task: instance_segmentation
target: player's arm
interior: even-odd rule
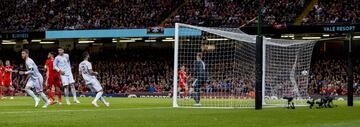
[[[70,59],[68,54],[65,55],[68,63],[71,68],[71,66]]]
[[[191,74],[186,73],[187,75],[186,74],[186,79],[190,79],[191,75]]]
[[[58,72],[60,72],[60,67],[59,69],[58,64],[59,62],[58,57],[55,57],[53,64],[53,69]]]
[[[98,75],[98,72],[96,72],[91,69],[89,69],[90,74],[93,75]]]
[[[63,75],[65,73],[63,69],[62,71],[58,65],[59,63],[60,62],[58,57],[56,57],[53,63],[53,69]]]
[[[12,72],[14,70],[12,68],[8,68],[4,70],[7,72]]]
[[[89,63],[87,64],[89,72],[91,75],[98,75],[98,72],[93,71],[91,63]]]
[[[81,70],[81,65],[80,63],[78,69],[80,78],[82,75],[82,70],[81,72],[82,68]]]
[[[199,72],[199,65],[197,61],[195,61],[193,67],[193,72],[195,76],[195,78],[198,78]]]
[[[24,72],[25,71],[20,71],[19,74],[21,75],[25,75],[23,74],[28,75],[34,73],[32,66],[29,66],[29,70],[28,70]]]
[[[45,71],[46,70],[47,72],[48,67],[46,63],[44,66]]]

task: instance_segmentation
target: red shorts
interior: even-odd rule
[[[3,80],[0,80],[0,86],[3,86]]]
[[[51,76],[49,77],[48,77],[47,81],[47,85],[48,87],[52,87],[54,85],[56,87],[61,87],[61,85],[60,76]]]
[[[182,83],[179,83],[179,87],[183,89],[185,89],[186,88],[186,84]]]
[[[9,87],[12,86],[12,82],[11,79],[5,79],[3,83],[3,84],[5,87]]]

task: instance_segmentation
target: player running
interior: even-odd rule
[[[5,74],[4,72],[4,78],[3,83],[4,89],[3,93],[4,91],[4,96],[6,99],[6,95],[8,91],[10,95],[10,99],[14,99],[14,89],[12,85],[12,73],[14,72],[18,72],[13,70],[14,67],[12,66],[11,65],[9,60],[6,60],[4,70]]]
[[[180,89],[185,90],[184,91],[183,97],[186,98],[188,97],[188,93],[187,78],[188,80],[189,76],[187,76],[187,74],[185,70],[185,66],[183,66],[185,65],[181,66],[179,72],[178,71],[179,79],[179,88],[181,88],[178,90],[182,90]]]
[[[22,75],[30,75],[30,77],[27,82],[26,84],[25,91],[34,99],[35,103],[35,107],[37,107],[40,101],[40,100],[34,93],[31,89],[31,88],[35,88],[35,92],[38,93],[45,102],[45,103],[42,107],[42,108],[46,108],[49,104],[49,101],[45,94],[43,92],[43,78],[40,72],[39,71],[37,66],[34,61],[30,58],[29,57],[29,51],[26,49],[21,52],[21,55],[24,60],[25,60],[26,70],[28,71],[20,71],[19,74]]]
[[[83,59],[84,59],[79,65],[79,71],[83,78],[84,78],[86,85],[87,83],[88,88],[90,88],[92,92],[97,92],[97,93],[92,103],[95,107],[99,107],[99,105],[97,103],[98,100],[102,101],[104,104],[104,105],[108,107],[109,106],[109,102],[106,102],[104,98],[102,97],[103,91],[103,89],[101,85],[97,79],[96,80],[96,75],[98,75],[98,73],[93,71],[92,68],[92,64],[87,60],[91,57],[90,56],[88,52],[84,52],[83,55]]]
[[[60,73],[55,70],[54,69],[53,65],[54,61],[54,54],[55,53],[51,52],[48,54],[48,58],[45,63],[45,66],[47,78],[46,82],[47,84],[47,88],[46,88],[48,93],[48,97],[52,100],[51,104],[54,104],[55,99],[54,95],[55,96],[52,92],[53,85],[55,88],[55,93],[57,93],[58,97],[58,102],[61,106],[62,102],[62,98],[61,100],[62,92],[60,88],[61,87],[60,74]]]
[[[69,88],[70,86],[71,90],[73,97],[75,103],[80,103],[77,98],[76,94],[76,90],[74,85],[75,81],[72,74],[70,62],[69,55],[65,53],[63,48],[58,48],[58,54],[55,58],[53,65],[55,70],[61,74],[60,78],[61,78],[62,85],[64,86],[64,92],[66,97],[66,101],[67,105],[70,105],[69,94]]]

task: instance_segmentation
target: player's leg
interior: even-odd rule
[[[188,89],[187,85],[185,85],[184,90],[184,94],[185,98],[188,98]]]
[[[77,98],[77,94],[75,93],[77,93],[75,88],[75,84],[73,83],[71,84],[70,85],[71,90],[73,97],[73,99],[75,103],[80,103],[80,102]]]
[[[54,77],[55,94],[56,93],[58,97],[58,103],[61,104],[62,104],[62,92],[60,87],[61,87],[60,77]]]
[[[75,103],[79,103],[81,102],[77,99],[77,95],[76,92],[77,94],[75,87],[75,81],[72,74],[70,74],[68,78],[69,78],[70,86],[73,97]]]
[[[55,88],[55,93],[57,94],[58,98],[59,99],[57,99],[59,104],[62,104],[62,92],[60,87],[58,86],[56,87]]]
[[[68,85],[64,85],[64,93],[66,100],[67,105],[70,105],[71,104],[69,98],[69,83]]]
[[[36,86],[34,86],[36,91],[41,97],[45,102],[45,103],[42,107],[42,108],[46,108],[50,103],[50,102],[45,94],[44,95],[43,88],[43,84],[42,86],[43,82],[43,78],[41,77],[40,76],[37,80],[37,81],[34,85]]]
[[[4,83],[5,89],[4,93],[4,97],[6,97],[7,93],[9,93],[10,99],[13,99],[13,91],[12,84],[11,80],[5,80]]]
[[[0,99],[2,99],[2,93],[3,95],[2,91],[3,91],[1,84],[0,86]]]
[[[0,99],[4,99],[3,96],[3,83],[4,82],[0,81]]]
[[[51,104],[55,103],[54,102],[54,99],[53,94],[51,88],[53,87],[51,85],[47,85],[46,87],[46,91],[48,96],[48,98]]]
[[[14,93],[15,89],[12,85],[9,87],[10,95],[10,99],[14,99],[14,95],[15,91]]]
[[[29,96],[30,96],[34,99],[35,103],[35,107],[37,107],[40,101],[40,100],[34,93],[34,92],[30,89],[34,87],[34,83],[33,79],[29,79],[25,87],[25,90]]]
[[[5,86],[5,82],[4,81],[3,92],[3,98],[6,99],[7,94],[8,90],[6,89],[8,89],[6,85]]]
[[[69,84],[70,86],[67,76],[61,75],[63,76],[60,76],[62,84],[63,84],[64,92],[65,97],[67,105],[70,105],[71,104],[69,98]]]
[[[47,77],[46,84],[47,84],[46,87],[46,92],[48,93],[48,97],[51,103],[52,104],[53,104],[55,100],[54,95],[52,91],[53,83],[53,79],[51,77]]]
[[[196,104],[194,105],[196,106],[200,106],[200,96],[201,88],[200,90],[202,81],[200,80],[195,80],[194,87],[194,99]]]
[[[92,100],[92,104],[96,107],[98,107],[97,103],[96,103],[100,98],[100,102],[101,101],[105,104],[103,105],[109,106],[109,103],[107,102],[106,101],[102,96],[103,94],[103,90],[98,80],[94,79],[89,85],[89,87],[93,90],[91,91],[97,92],[97,93],[93,101]]]

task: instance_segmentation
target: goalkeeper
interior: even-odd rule
[[[207,78],[208,76],[206,70],[206,66],[202,59],[202,53],[197,53],[196,56],[196,61],[194,63],[193,72],[195,76],[195,80],[192,85],[193,85],[194,89],[194,94],[193,92],[194,99],[196,103],[195,106],[201,106],[200,102],[200,98],[201,86],[205,84],[208,78]]]

